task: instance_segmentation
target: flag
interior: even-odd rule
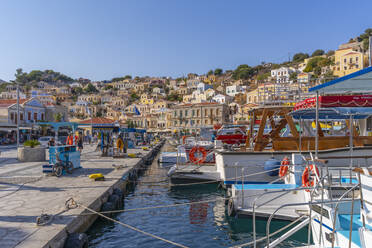
[[[141,114],[137,107],[135,105],[134,107],[134,111],[136,115],[140,115]]]

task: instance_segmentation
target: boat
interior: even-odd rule
[[[366,135],[366,130],[365,119],[372,114],[372,107],[357,107],[353,108],[343,107],[327,108],[319,109],[319,114],[318,119],[323,120],[329,120],[329,116],[333,120],[344,123],[342,131],[338,130],[332,135],[327,134],[322,129],[318,121],[318,127],[315,131],[311,126],[316,116],[316,109],[300,109],[293,112],[293,107],[266,106],[252,109],[250,113],[251,118],[251,122],[247,140],[247,146],[238,151],[221,148],[215,150],[217,171],[221,173],[221,179],[225,185],[229,186],[235,182],[235,177],[240,179],[244,178],[245,183],[268,183],[274,178],[264,174],[248,178],[249,175],[254,175],[260,172],[264,171],[264,162],[270,159],[275,159],[280,161],[285,157],[290,157],[292,153],[303,152],[307,153],[312,152],[320,159],[327,159],[329,167],[336,166],[340,167],[350,165],[350,163],[357,164],[365,164],[365,156],[372,156],[372,137]],[[256,134],[254,128],[255,118],[261,117],[259,129]],[[264,133],[268,121],[272,127],[270,133]],[[352,162],[348,156],[346,156],[349,152],[354,158]],[[355,119],[360,133],[356,132],[357,127],[353,124]],[[354,120],[349,120],[351,115]]]
[[[244,126],[238,126],[235,125],[231,126],[223,126],[217,131],[216,140],[220,141],[224,144],[235,145],[245,144],[246,140],[247,140],[247,136],[243,127]]]

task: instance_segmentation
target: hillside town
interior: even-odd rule
[[[263,62],[255,67],[240,65],[234,70],[223,70],[218,68],[201,75],[190,73],[186,76],[177,78],[163,77],[133,77],[129,75],[102,81],[93,81],[84,78],[74,79],[51,70],[40,71],[36,70],[26,73],[18,68],[15,81],[9,82],[2,81],[0,86],[1,132],[7,132],[16,128],[17,100],[17,85],[19,85],[20,111],[19,122],[20,129],[32,130],[36,122],[43,122],[64,121],[93,123],[114,123],[121,126],[145,128],[150,132],[172,131],[195,132],[201,127],[211,127],[215,125],[234,124],[248,124],[248,111],[258,105],[287,105],[292,106],[296,102],[309,97],[308,88],[360,70],[367,67],[369,63],[368,48],[368,38],[372,33],[372,29],[367,29],[364,34],[350,40],[346,43],[340,44],[336,50],[325,51],[318,49],[310,55],[305,53],[297,53],[287,62],[279,64]]]

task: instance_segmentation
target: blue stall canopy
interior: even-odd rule
[[[131,132],[142,133],[146,133],[146,130],[145,129],[129,128],[120,128],[120,131],[125,132]]]
[[[351,114],[352,115],[354,119],[365,119],[372,115],[372,107],[336,107],[334,108],[320,108],[319,111],[319,119],[328,120],[334,120],[349,119]],[[310,108],[308,109],[302,109],[288,113],[295,119],[303,119],[314,120],[316,117],[316,109],[314,108]]]
[[[76,129],[79,124],[75,122],[39,122],[35,124],[40,125],[49,125],[53,127],[53,128],[57,128],[57,129],[61,127],[73,127],[71,128]]]
[[[372,66],[366,68],[350,74],[322,84],[316,86],[309,89],[309,92],[314,92],[318,91],[321,94],[346,94],[365,93],[372,92]]]

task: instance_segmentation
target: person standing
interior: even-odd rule
[[[127,153],[128,146],[128,142],[127,138],[124,138],[123,143],[124,154],[125,153]]]
[[[80,136],[79,134],[77,143],[78,145],[78,149],[80,153],[82,153],[83,147],[83,139],[81,134]]]

